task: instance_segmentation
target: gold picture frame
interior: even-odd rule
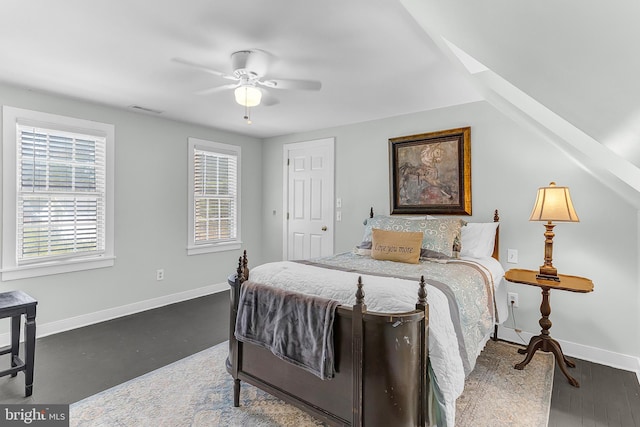
[[[471,127],[453,129],[389,139],[391,203],[391,214],[436,214],[471,215]]]

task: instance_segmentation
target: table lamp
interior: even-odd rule
[[[556,186],[555,182],[551,182],[548,187],[542,187],[538,189],[537,197],[529,221],[548,221],[545,225],[546,229],[544,234],[545,238],[545,252],[544,265],[540,266],[539,273],[536,277],[543,280],[561,281],[557,274],[557,270],[552,263],[553,239],[554,235],[553,230],[555,226],[551,221],[562,222],[580,222],[572,203],[568,187],[560,187]]]

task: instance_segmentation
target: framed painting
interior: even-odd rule
[[[466,127],[389,139],[390,160],[391,214],[438,214],[471,215],[471,172],[470,127]]]

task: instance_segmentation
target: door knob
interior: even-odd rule
[[[323,231],[327,231],[327,226],[324,226],[320,229]]]

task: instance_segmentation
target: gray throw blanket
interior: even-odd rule
[[[242,284],[235,330],[235,337],[239,340],[259,345],[268,349],[275,355],[310,372],[324,380],[334,377],[333,323],[338,302],[334,300],[292,292],[252,282],[247,281]]]

